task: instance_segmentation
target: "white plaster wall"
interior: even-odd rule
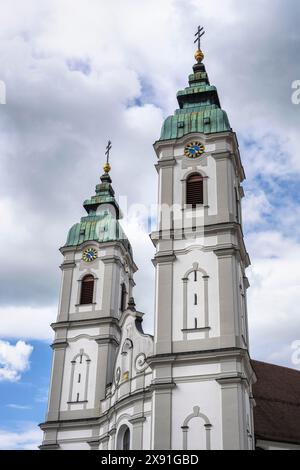
[[[87,336],[91,339],[92,339],[100,334],[100,327],[95,326],[97,327],[92,327],[76,328],[68,329],[67,333],[67,337],[68,341],[73,340],[71,341],[78,339],[83,336]]]
[[[90,450],[90,447],[88,443],[84,441],[80,442],[66,442],[60,443],[60,448],[63,450]]]
[[[209,325],[211,329],[209,333],[210,337],[217,337],[220,335],[219,312],[219,290],[218,267],[217,256],[212,252],[206,252],[197,249],[185,254],[177,254],[177,258],[174,264],[173,279],[173,285],[177,287],[173,291],[173,322],[172,329],[173,341],[179,341],[183,339],[183,335],[182,331],[183,325],[183,282],[182,280],[188,270],[192,269],[194,263],[198,263],[200,268],[204,270],[209,277],[208,284]],[[194,305],[192,303],[190,297],[190,304],[188,304],[188,308],[194,309]],[[199,308],[203,308],[199,304]]]
[[[81,429],[63,430],[58,431],[58,440],[78,439],[88,439],[92,437],[92,430],[87,428],[83,428]]]
[[[88,393],[88,402],[86,405],[87,408],[94,408],[97,368],[98,346],[94,340],[84,337],[80,337],[75,341],[70,342],[69,346],[66,350],[64,375],[62,388],[61,403],[60,409],[64,411],[68,410],[69,390],[70,390],[71,372],[72,366],[71,362],[77,354],[79,354],[81,349],[83,349],[85,354],[87,354],[91,360],[89,368]],[[83,404],[71,405],[71,410],[79,409],[83,409]]]
[[[150,415],[146,417],[146,421],[143,424],[143,450],[150,450],[151,448],[151,415]]]
[[[206,364],[200,364],[188,365],[184,364],[180,365],[176,365],[173,369],[173,375],[174,379],[179,378],[184,378],[184,377],[188,378],[213,375],[218,375],[221,371],[221,365],[218,363],[208,363]]]
[[[206,235],[204,238],[201,234],[196,236],[187,238],[188,239],[179,239],[174,241],[174,249],[177,251],[175,252],[184,251],[185,254],[187,251],[200,250],[204,248],[213,247],[218,244],[218,240],[217,236],[211,235]]]
[[[210,381],[177,383],[177,387],[173,390],[172,399],[172,449],[181,450],[183,447],[183,434],[181,428],[187,416],[193,413],[193,407],[200,406],[200,412],[206,415],[212,425],[211,434],[211,449],[216,450],[222,448],[222,419],[221,396],[220,386],[215,380]]]

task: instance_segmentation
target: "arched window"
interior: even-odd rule
[[[124,433],[123,437],[122,450],[130,450],[130,431],[128,427],[127,428]]]
[[[204,200],[203,195],[203,177],[199,174],[194,174],[190,176],[189,176],[186,183],[186,204],[195,207],[198,205],[202,205]]]
[[[125,311],[126,307],[126,302],[127,296],[126,285],[123,283],[122,282],[121,289],[121,296],[120,309],[123,313]]]
[[[80,304],[82,305],[91,304],[93,303],[94,283],[94,277],[91,275],[86,275],[82,280],[81,285],[81,289]]]

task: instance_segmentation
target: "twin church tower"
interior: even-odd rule
[[[109,163],[104,166],[104,172],[93,196],[83,203],[87,214],[70,229],[66,243],[62,248],[62,283],[57,321],[52,326],[55,334],[50,392],[46,420],[41,426],[45,436],[40,449],[125,449],[183,450],[254,449],[252,384],[255,379],[249,356],[249,347],[246,292],[249,285],[244,271],[250,263],[243,239],[241,208],[244,174],[237,139],[221,106],[216,88],[210,84],[203,61],[203,54],[199,47],[188,87],[177,94],[179,108],[164,122],[160,138],[154,145],[157,156],[159,211],[157,218],[157,231],[150,235],[157,251],[153,261],[155,268],[155,318],[154,337],[144,333],[142,326],[143,315],[135,305],[133,297],[134,275],[137,269],[130,244],[120,225],[121,213],[112,186]]]

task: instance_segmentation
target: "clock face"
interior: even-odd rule
[[[203,154],[205,150],[205,148],[203,144],[199,142],[192,142],[185,147],[185,149],[184,153],[186,157],[191,158],[197,158]]]
[[[88,248],[87,248],[83,251],[82,258],[85,262],[90,262],[94,261],[97,257],[97,252],[95,248],[90,247]]]

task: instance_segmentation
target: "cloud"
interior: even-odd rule
[[[248,274],[250,282],[250,288],[248,292],[248,301],[249,321],[251,336],[251,351],[255,351],[255,356],[260,359],[294,367],[292,360],[293,351],[292,346],[293,342],[300,339],[300,317],[299,313],[300,297],[300,274],[299,270],[300,244],[291,238],[284,238],[280,233],[271,231],[253,234],[248,237],[250,252],[255,254]]]
[[[243,207],[244,221],[246,225],[263,224],[265,219],[265,216],[270,214],[272,211],[272,207],[265,192],[261,190],[250,192],[249,190],[243,202]]]
[[[293,256],[278,255],[275,265],[273,246],[282,251],[275,239],[274,232],[287,250],[298,249],[297,241],[290,240],[288,233],[300,233],[295,220],[300,211],[300,204],[295,195],[300,176],[299,139],[300,109],[291,103],[292,82],[300,78],[296,57],[300,55],[300,46],[298,22],[300,7],[298,0],[266,0],[262,10],[261,1],[217,0],[169,0],[148,2],[140,0],[102,2],[91,0],[88,9],[85,1],[53,0],[12,1],[1,6],[0,77],[6,84],[7,104],[0,109],[0,217],[3,222],[0,237],[2,268],[0,275],[0,313],[4,337],[49,340],[52,335],[49,323],[55,320],[59,292],[61,256],[57,249],[65,242],[68,230],[84,213],[81,202],[93,193],[100,176],[106,143],[109,137],[113,143],[111,162],[113,183],[117,195],[126,195],[129,203],[153,204],[157,195],[156,158],[151,145],[159,137],[162,120],[177,107],[176,92],[186,86],[193,61],[193,34],[199,17],[207,32],[203,42],[207,69],[212,83],[217,86],[222,104],[239,139],[247,177],[244,211],[249,249],[253,264],[249,317],[265,316],[261,329],[253,328],[253,352],[261,353],[257,343],[273,326],[271,296],[277,291],[270,284],[269,269],[295,270]],[[134,292],[138,308],[147,312],[147,328],[151,329],[153,317],[154,269],[150,260],[154,253],[145,229],[134,221],[124,221],[140,269],[136,276],[137,285]],[[294,311],[283,292],[281,307],[292,320]],[[287,338],[283,333],[276,344],[278,351],[285,345]],[[279,290],[279,279],[271,278]],[[295,329],[286,319],[286,328]],[[253,243],[257,235],[261,243]],[[263,240],[272,231],[272,238]]]
[[[6,381],[15,382],[20,380],[22,373],[29,369],[30,365],[29,359],[31,354],[33,350],[32,346],[22,341],[18,341],[15,345],[12,345],[8,342],[0,340],[0,381]]]
[[[17,426],[16,430],[11,430],[0,428],[0,450],[37,450],[42,441],[42,433],[39,429],[37,424],[33,423],[24,424]]]
[[[25,339],[31,339],[49,341],[53,340],[53,332],[50,326],[50,324],[56,320],[57,312],[57,307],[47,307],[41,306],[39,307],[6,306],[0,307],[1,325],[1,335],[6,338],[19,337]]]
[[[32,407],[28,405],[11,404],[7,404],[9,405],[5,405],[9,408],[19,410],[28,410],[32,409]]]

